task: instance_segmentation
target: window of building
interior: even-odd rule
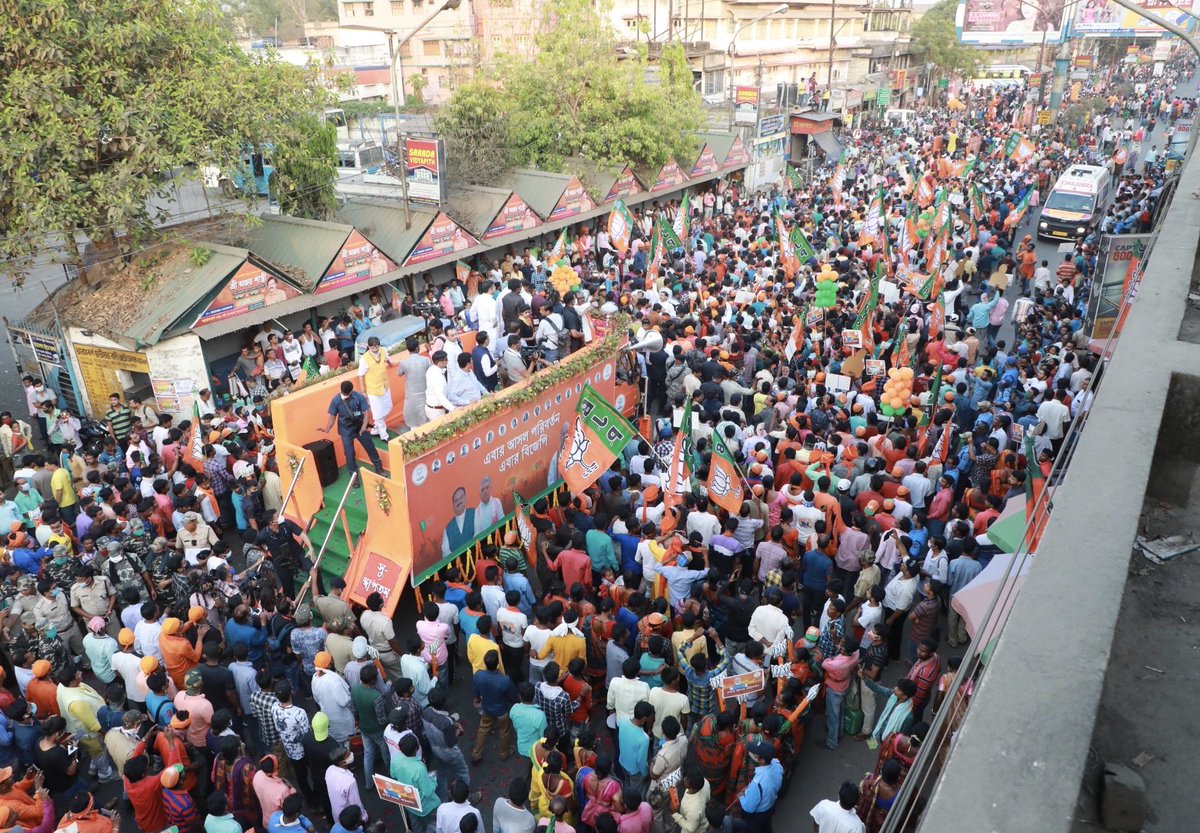
[[[390,13],[394,16],[399,16],[404,14],[405,10],[403,0],[391,0],[390,5]]]
[[[364,15],[366,17],[370,17],[374,16],[374,2],[363,3]]]
[[[357,16],[356,4],[348,2],[344,4],[344,16],[347,18],[353,18]]]
[[[423,42],[423,55],[427,57],[436,57],[441,55],[441,42],[436,40],[427,40]]]

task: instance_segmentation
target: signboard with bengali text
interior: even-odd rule
[[[440,140],[409,138],[405,140],[405,172],[410,200],[439,204],[446,200],[446,173],[444,141]]]
[[[697,160],[691,169],[689,175],[694,178],[714,173],[719,170],[719,165],[711,148],[706,144],[702,150]]]
[[[734,86],[734,123],[753,125],[757,122],[760,99],[760,88],[753,86]]]
[[[585,189],[578,177],[572,177],[558,203],[552,211],[548,219],[552,221],[566,219],[594,209],[596,205]]]
[[[685,184],[687,179],[679,165],[674,159],[670,159],[660,170],[651,189],[652,192],[671,190]]]
[[[194,326],[198,327],[229,319],[303,294],[281,278],[258,266],[252,261],[247,259],[197,319]]]

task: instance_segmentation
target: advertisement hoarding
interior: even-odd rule
[[[1124,8],[1110,1],[1090,0],[1077,6],[1072,23],[1072,34],[1093,37],[1151,37],[1165,34],[1163,28],[1130,10]],[[1181,4],[1156,0],[1141,0],[1136,4],[1144,10],[1160,18],[1186,29],[1190,20],[1189,16],[1176,7]]]
[[[616,394],[616,359],[610,359],[588,371],[590,375],[564,379],[525,402],[511,406],[467,430],[455,443],[447,443],[405,461],[414,584],[494,529],[514,511],[514,492],[531,501],[562,481],[561,467],[580,392],[586,381],[619,410],[626,408],[625,394]]]
[[[706,175],[717,172],[720,167],[711,148],[706,144],[702,150],[697,160],[691,169],[689,175],[693,178]]]
[[[688,180],[678,164],[674,159],[670,159],[660,170],[651,189],[652,192],[668,190],[684,185]]]
[[[1104,240],[1105,254],[1092,337],[1098,340],[1119,334],[1120,326],[1118,322],[1121,306],[1126,297],[1135,293],[1141,266],[1148,254],[1147,249],[1153,234],[1107,235]]]
[[[1023,0],[1019,3],[1000,0],[960,0],[956,15],[958,38],[961,43],[987,45],[1013,44],[1029,45],[1056,44],[1061,41],[1067,13],[1065,0]]]
[[[760,88],[752,86],[735,86],[734,91],[734,123],[752,125],[757,124],[760,95]]]
[[[611,187],[604,201],[608,202],[616,199],[641,193],[643,188],[635,173],[631,167],[626,166]]]
[[[551,212],[549,220],[562,220],[591,210],[596,207],[594,202],[585,189],[578,177],[572,177],[559,201]]]
[[[438,140],[407,138],[405,142],[405,174],[407,181],[409,200],[441,204],[446,198],[445,156],[444,141]]]

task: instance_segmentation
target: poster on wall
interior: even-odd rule
[[[747,165],[750,161],[749,153],[740,136],[737,136],[734,141],[724,163],[724,168],[728,168]]]
[[[195,322],[194,326],[198,327],[233,318],[254,310],[296,297],[303,293],[278,277],[247,260],[237,271]]]
[[[670,159],[662,166],[650,191],[656,192],[675,189],[687,183],[687,178],[678,164],[674,159]]]
[[[578,177],[572,177],[558,203],[552,211],[549,220],[562,220],[591,210],[596,207],[594,202],[588,194]]]
[[[317,294],[356,283],[369,278],[381,276],[399,267],[381,252],[355,229],[350,234],[316,289]]]
[[[1066,0],[1023,0],[1019,2],[1004,2],[1000,0],[960,0],[956,15],[956,26],[960,43],[987,45],[1011,44],[1031,45],[1056,44],[1061,41],[1066,20]]]
[[[446,196],[445,157],[444,141],[438,140],[407,138],[405,142],[405,171],[409,198],[414,201],[439,204],[445,201]]]
[[[702,150],[697,160],[691,169],[689,175],[693,178],[710,174],[717,172],[720,167],[710,146],[706,144]]]
[[[477,240],[443,212],[439,212],[405,261],[405,266],[423,263],[467,249],[479,244]]]
[[[611,187],[605,198],[606,202],[636,194],[641,193],[643,189],[632,168],[626,166]]]
[[[113,392],[123,396],[126,389],[117,371],[146,374],[150,371],[146,355],[125,350],[98,346],[75,344],[73,348],[81,379],[93,416],[101,415],[107,410],[109,397]]]
[[[562,457],[580,393],[587,381],[621,412],[626,408],[625,394],[616,394],[616,359],[611,359],[593,369],[590,377],[576,377],[559,382],[532,400],[509,408],[471,428],[453,443],[447,443],[405,462],[413,566],[412,580],[415,585],[502,523],[514,510],[514,492],[530,501],[561,483]]]
[[[510,194],[504,205],[483,234],[483,239],[491,239],[534,228],[541,222],[538,216],[516,192]]]
[[[170,413],[174,415],[190,415],[194,398],[195,386],[192,380],[188,379],[178,380],[151,377],[151,387],[156,403],[156,409],[161,413]]]

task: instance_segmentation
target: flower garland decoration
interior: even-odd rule
[[[392,507],[392,502],[390,494],[386,487],[383,479],[378,479],[375,484],[375,497],[379,508],[386,516],[390,515]]]

